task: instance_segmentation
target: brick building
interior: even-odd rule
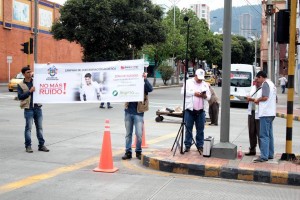
[[[20,70],[24,66],[28,65],[33,66],[34,58],[33,54],[29,55],[25,54],[20,50],[24,47],[20,45],[29,41],[29,38],[34,38],[34,23],[35,9],[34,0],[0,0],[0,79],[0,83],[4,83],[8,82],[9,72],[9,65],[7,62],[7,56],[12,56],[12,62],[10,65],[10,77],[15,76]],[[63,63],[82,62],[82,51],[81,46],[75,43],[71,43],[66,40],[55,40],[50,32],[53,21],[59,17],[59,11],[60,5],[44,0],[38,0],[38,16],[37,55],[37,63],[45,63],[49,62],[56,63]]]

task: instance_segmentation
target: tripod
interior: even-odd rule
[[[190,25],[189,23],[189,19],[186,15],[183,20],[187,22],[187,37],[186,56],[186,60],[184,74],[184,94],[183,109],[183,113],[181,125],[178,132],[172,147],[171,151],[173,151],[174,147],[175,146],[175,150],[173,156],[175,156],[178,145],[180,148],[180,153],[183,154],[184,154],[183,147],[184,128],[186,128],[185,117],[185,110],[186,92],[186,82],[187,78],[188,60],[188,53],[189,35],[189,29]],[[196,143],[194,139],[192,135],[193,144],[197,144]],[[201,156],[201,153],[197,146],[198,153],[199,152]],[[180,140],[180,144],[179,142]],[[176,147],[175,145],[176,144]]]

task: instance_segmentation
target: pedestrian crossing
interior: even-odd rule
[[[6,93],[2,94],[0,92],[0,99],[10,99],[14,100],[18,97],[17,96],[16,94],[6,94],[8,93],[4,94]]]

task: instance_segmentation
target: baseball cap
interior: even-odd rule
[[[205,73],[203,69],[197,69],[195,73],[195,74],[199,80],[203,80],[205,75]]]

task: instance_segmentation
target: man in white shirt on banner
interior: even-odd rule
[[[81,91],[80,94],[80,100],[83,101],[99,101],[100,99],[100,87],[98,83],[92,81],[92,75],[90,73],[86,73],[84,78],[86,83],[82,85]]]

